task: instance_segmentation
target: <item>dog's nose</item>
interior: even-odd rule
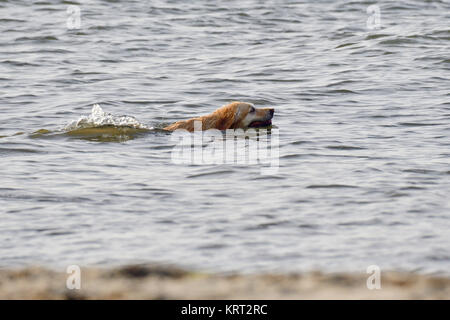
[[[270,109],[269,110],[269,111],[271,115],[272,117],[274,113],[274,109],[272,108]]]

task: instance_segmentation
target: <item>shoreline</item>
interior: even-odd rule
[[[371,274],[361,273],[323,273],[319,271],[312,272],[279,274],[273,273],[225,275],[191,271],[171,266],[147,264],[141,264],[109,268],[103,267],[81,267],[80,289],[68,289],[66,283],[71,274],[40,267],[29,267],[13,269],[0,269],[0,299],[176,299],[240,299],[244,300],[251,299],[259,300],[278,299],[336,299],[340,300],[357,299],[450,299],[450,277],[391,271],[381,272],[381,289],[367,289],[367,280]]]

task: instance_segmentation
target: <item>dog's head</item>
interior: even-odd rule
[[[273,108],[255,108],[253,104],[244,102],[233,102],[218,109],[212,114],[218,121],[217,128],[221,130],[242,128],[243,129],[251,128],[266,127],[271,125],[271,119],[273,118],[274,110]]]

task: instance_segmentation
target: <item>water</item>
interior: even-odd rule
[[[450,269],[449,235],[450,153],[450,72],[450,5],[448,1],[379,1],[380,25],[366,11],[373,1],[230,1],[218,3],[211,1],[0,1],[0,267],[40,264],[50,266],[83,265],[109,265],[142,262],[163,262],[210,271],[238,271],[242,272],[323,270],[328,271],[364,271],[372,263],[386,269],[448,274]],[[232,100],[252,101],[257,107],[275,107],[274,125],[279,129],[279,168],[276,174],[262,175],[259,165],[179,165],[170,160],[174,144],[169,133],[147,128],[160,128],[174,121],[205,114]],[[81,11],[80,29],[72,19],[73,4]],[[90,113],[94,103],[104,109],[96,112]],[[96,113],[98,122],[90,121]]]

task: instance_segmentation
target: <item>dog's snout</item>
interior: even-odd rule
[[[271,109],[269,109],[270,114],[272,117],[274,113],[274,109],[272,107]]]

